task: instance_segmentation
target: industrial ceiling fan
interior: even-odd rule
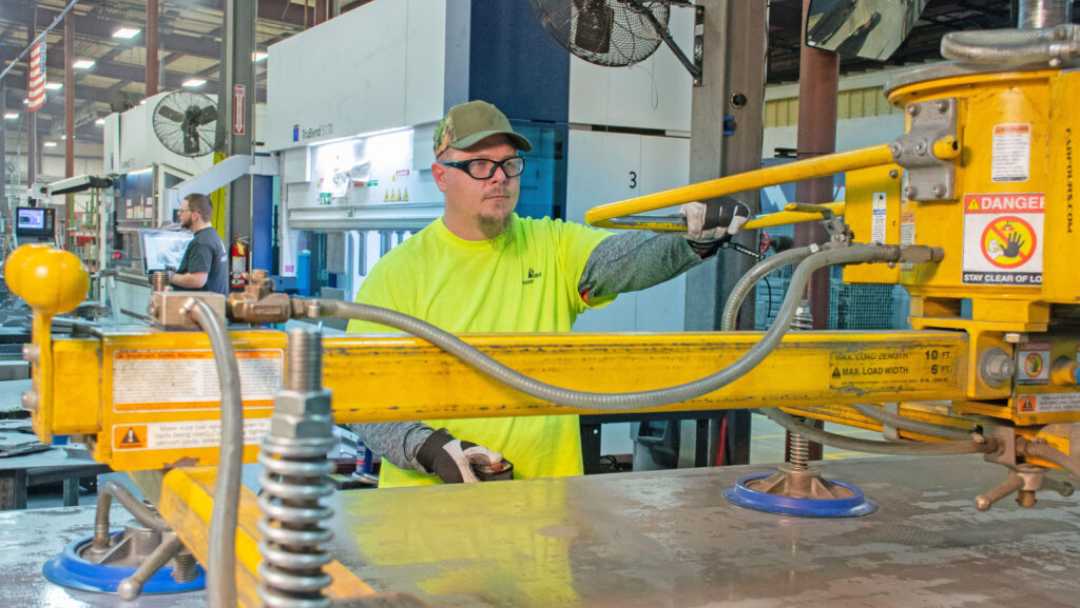
[[[204,94],[185,91],[175,91],[162,98],[155,107],[152,122],[154,131],[161,144],[176,154],[188,157],[199,157],[213,152],[217,117],[217,108],[212,99]]]
[[[668,27],[671,5],[690,5],[689,2],[674,0],[530,0],[543,28],[563,47],[579,58],[594,64],[612,67],[628,66],[646,60],[664,43],[668,46],[696,81],[701,81],[700,49],[695,48],[693,61],[687,57],[672,38]]]

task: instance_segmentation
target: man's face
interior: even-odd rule
[[[486,179],[477,179],[469,175],[465,170],[437,164],[433,165],[433,175],[439,188],[445,195],[447,212],[474,219],[480,226],[499,229],[504,228],[519,199],[520,191],[520,175],[508,179],[502,167],[496,169],[493,175]],[[446,161],[465,161],[475,159],[485,159],[499,161],[518,156],[518,151],[505,136],[493,136],[466,150],[448,149],[439,160]]]
[[[191,229],[193,225],[193,214],[188,206],[187,200],[180,204],[179,214],[181,226],[185,229]]]

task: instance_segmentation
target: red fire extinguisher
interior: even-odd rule
[[[245,278],[247,273],[248,265],[249,249],[246,238],[241,237],[234,240],[230,249],[230,290],[242,290],[246,283]]]

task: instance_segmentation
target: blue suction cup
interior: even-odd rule
[[[856,485],[831,480],[827,483],[841,487],[852,493],[850,497],[835,499],[820,499],[796,498],[754,490],[747,484],[769,477],[773,473],[766,472],[750,475],[739,479],[734,486],[724,491],[724,495],[731,503],[744,508],[765,512],[801,517],[829,518],[848,517],[859,517],[871,514],[878,509],[876,503],[866,498],[861,490]]]

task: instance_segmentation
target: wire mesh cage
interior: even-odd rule
[[[651,0],[530,0],[543,26],[559,44],[581,59],[598,65],[619,67],[635,64],[651,56],[663,41],[658,28],[667,29],[670,16],[669,1]]]

